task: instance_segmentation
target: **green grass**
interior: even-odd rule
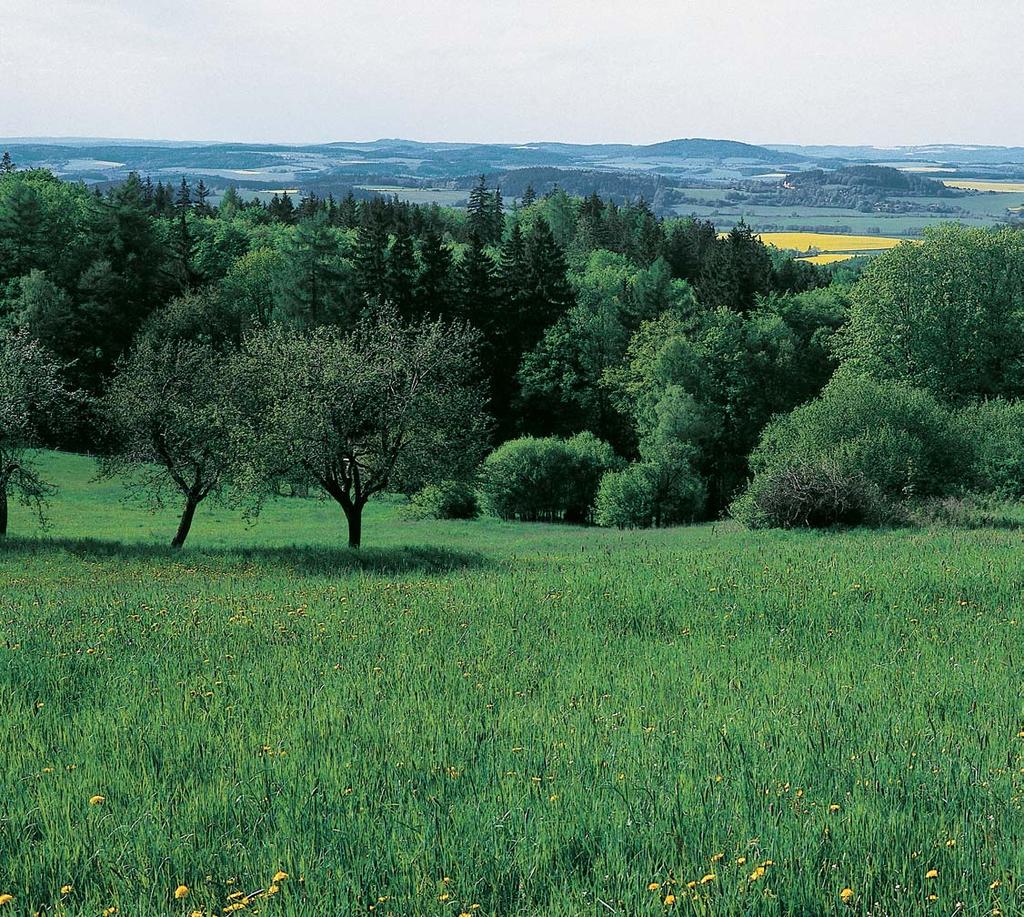
[[[1022,626],[1023,536],[1011,530],[748,534],[727,524],[645,533],[495,523],[410,523],[387,503],[371,508],[361,556],[344,549],[341,513],[313,500],[281,500],[253,528],[225,509],[201,514],[188,548],[176,555],[162,546],[174,529],[173,513],[157,517],[117,504],[117,485],[91,485],[89,462],[51,455],[47,470],[67,488],[52,505],[52,529],[41,537],[20,509],[0,558],[0,893],[15,895],[9,913],[221,914],[231,892],[265,889],[278,869],[290,873],[277,894],[242,911],[267,914],[524,915],[665,914],[664,894],[677,896],[671,912],[714,915],[1019,913],[1024,875]],[[172,898],[180,882],[192,890],[183,902]]]

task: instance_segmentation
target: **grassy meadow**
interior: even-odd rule
[[[51,506],[52,526],[44,533],[16,506],[10,536],[0,548],[0,896],[0,914],[533,915],[667,914],[1016,914],[1024,895],[1024,693],[1019,666],[1024,658],[1024,536],[1014,529],[745,533],[729,523],[643,533],[481,521],[408,522],[392,502],[369,507],[363,553],[346,551],[341,513],[315,500],[278,500],[253,527],[228,508],[203,510],[183,553],[166,549],[176,519],[118,503],[118,484],[92,484],[88,459],[47,455],[48,472],[64,489]]]

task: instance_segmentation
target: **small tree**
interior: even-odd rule
[[[189,534],[197,507],[207,497],[221,493],[231,466],[230,411],[232,388],[227,360],[208,345],[189,341],[171,340],[160,343],[144,335],[122,363],[100,404],[112,438],[112,452],[102,460],[103,475],[127,475],[130,488],[143,496],[155,511],[163,506],[169,493],[180,495],[184,508],[171,547],[181,548]]]
[[[23,332],[0,332],[0,538],[7,534],[10,495],[15,493],[24,504],[34,508],[42,521],[46,498],[55,489],[40,477],[32,459],[32,451],[41,445],[46,432],[60,420],[66,405],[78,397],[66,389],[62,376],[62,367],[46,349]]]
[[[389,488],[412,492],[426,484],[470,475],[481,457],[487,430],[481,389],[476,383],[476,334],[467,327],[434,322],[405,326],[389,306],[376,316],[364,319],[351,334],[329,326],[305,334],[275,326],[248,338],[241,359],[241,375],[254,398],[239,443],[251,484],[258,489],[269,479],[287,474],[311,480],[340,505],[347,519],[350,548],[360,547],[363,508],[371,497]]]

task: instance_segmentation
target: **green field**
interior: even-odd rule
[[[331,505],[282,499],[253,528],[229,509],[200,514],[189,547],[177,555],[163,547],[175,520],[117,504],[117,485],[93,485],[87,459],[49,456],[48,470],[66,489],[52,504],[52,528],[42,535],[19,508],[0,556],[0,890],[10,914],[212,914],[249,900],[245,913],[334,915],[885,914],[1019,914],[1024,895],[1024,693],[1019,666],[1024,655],[1024,540],[1017,530],[749,534],[727,524],[643,533],[495,522],[411,523],[390,502],[370,506],[362,555],[342,549],[343,521]]]

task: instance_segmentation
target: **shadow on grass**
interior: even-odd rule
[[[277,568],[300,574],[325,576],[344,574],[356,571],[385,575],[405,573],[444,574],[490,566],[491,562],[481,554],[431,546],[410,546],[352,549],[321,546],[257,547],[200,547],[178,550],[162,545],[87,538],[8,537],[0,540],[0,562],[8,558],[65,554],[91,561],[166,562],[188,566],[210,562],[227,569],[255,564],[271,570]]]

